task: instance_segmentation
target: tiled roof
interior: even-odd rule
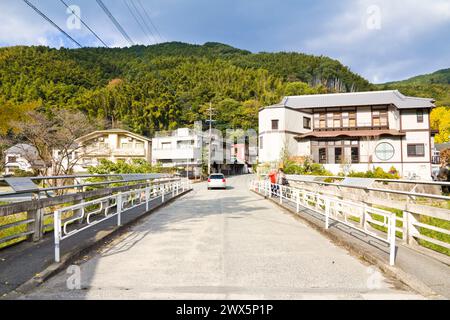
[[[417,108],[433,108],[435,100],[428,98],[420,98],[404,96],[397,90],[391,90],[387,91],[379,91],[363,92],[349,93],[327,94],[313,95],[291,96],[286,97],[282,100],[281,105],[287,107],[298,109],[320,108],[331,107],[359,106],[384,105],[394,104],[398,109]]]

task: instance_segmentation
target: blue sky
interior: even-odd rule
[[[327,56],[337,59],[369,80],[376,83],[404,79],[415,75],[432,72],[444,68],[450,68],[450,0],[301,0],[141,0],[163,37],[169,41],[178,41],[200,44],[209,41],[221,42],[254,52],[294,51]],[[54,47],[73,46],[53,27],[39,16],[21,0],[0,0],[0,46],[41,44]],[[70,5],[79,5],[82,18],[111,46],[126,46],[127,42],[114,27],[94,0],[64,0]],[[85,46],[100,46],[99,42],[84,27],[80,29],[68,29],[67,22],[69,15],[59,0],[29,0]],[[124,0],[102,0],[136,43],[149,44],[155,41],[144,34],[126,7]]]

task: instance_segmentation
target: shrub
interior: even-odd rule
[[[364,172],[358,172],[352,171],[347,175],[348,177],[365,178],[386,179],[400,179],[400,176],[398,172],[395,167],[391,167],[389,171],[390,172],[386,172],[380,167],[376,167],[373,171],[371,170]],[[345,175],[341,174],[339,175],[343,176]]]
[[[333,174],[325,169],[323,165],[321,164],[313,163],[309,160],[305,160],[302,165],[300,164],[288,161],[285,166],[285,173],[288,174],[306,175],[327,176],[332,176]]]

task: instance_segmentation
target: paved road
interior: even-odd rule
[[[68,290],[66,283],[70,275],[64,272],[56,276],[25,298],[64,299],[312,299],[399,299],[422,298],[403,289],[374,269],[348,254],[344,249],[338,247],[291,215],[283,212],[272,203],[248,191],[249,175],[229,179],[230,188],[225,191],[219,190],[207,191],[204,184],[195,185],[194,191],[150,216],[114,242],[79,263],[81,270],[82,290]]]

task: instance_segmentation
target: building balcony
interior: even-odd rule
[[[187,148],[183,148],[161,149],[152,149],[152,158],[157,161],[160,160],[174,160],[197,159],[201,158],[201,148],[189,147]]]
[[[144,157],[146,156],[146,152],[145,149],[114,149],[111,154],[114,156],[140,156]]]
[[[365,125],[364,125],[349,127],[338,127],[328,128],[330,127],[322,128],[314,128],[313,132],[333,131],[352,131],[371,130],[389,130],[389,126],[387,125],[373,126],[369,124]]]
[[[109,148],[86,148],[83,153],[88,155],[99,156],[109,156],[111,153],[111,149]]]

